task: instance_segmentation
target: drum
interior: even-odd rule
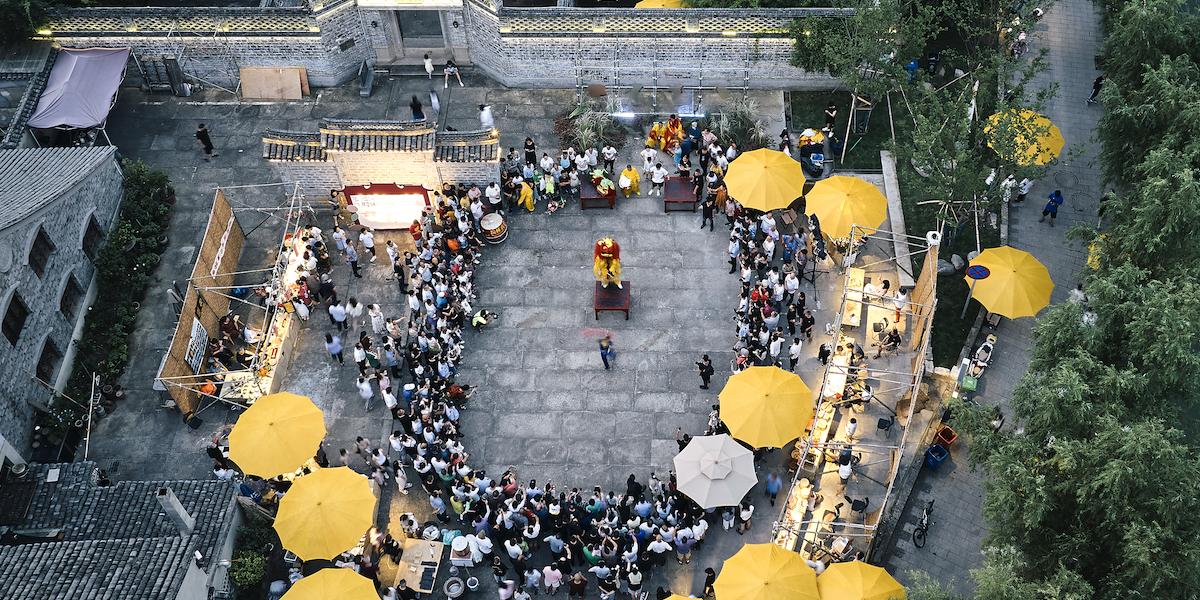
[[[503,216],[498,213],[492,213],[481,217],[480,224],[486,240],[490,244],[498,244],[506,240],[508,235],[508,230],[505,222]]]

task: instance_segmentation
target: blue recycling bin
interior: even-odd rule
[[[949,453],[944,447],[935,444],[930,446],[925,453],[925,465],[932,470],[936,471],[949,457]]]

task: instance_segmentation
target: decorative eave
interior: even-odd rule
[[[498,162],[500,157],[500,150],[499,131],[495,128],[475,131],[438,132],[436,136],[436,148],[434,154],[434,160],[440,162]]]
[[[263,145],[263,157],[268,160],[275,161],[300,162],[322,162],[327,160],[327,154],[321,144],[321,137],[319,133],[279,131],[275,130],[266,130],[262,141]]]

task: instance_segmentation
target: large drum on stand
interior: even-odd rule
[[[489,244],[498,244],[506,240],[508,235],[508,230],[503,216],[498,213],[490,213],[482,217],[480,221],[480,226],[483,231],[485,239]]]

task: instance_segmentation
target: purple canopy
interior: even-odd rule
[[[113,104],[119,86],[122,80],[130,52],[129,48],[95,48],[91,49],[61,49],[49,75],[46,87],[39,100],[37,108],[27,122],[28,127],[43,129],[59,127],[80,128],[89,128],[103,125]]]

